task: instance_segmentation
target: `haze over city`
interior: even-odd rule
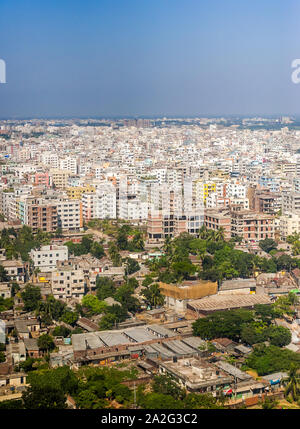
[[[0,57],[5,60],[7,67],[7,83],[0,86],[0,117],[5,117],[140,116],[258,115],[299,114],[300,87],[291,82],[291,61],[300,57],[298,16],[300,3],[296,0],[268,0],[245,2],[236,0],[222,1],[177,0],[151,1],[123,0],[109,1],[73,1],[2,0],[0,6]]]

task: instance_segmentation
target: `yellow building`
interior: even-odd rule
[[[212,193],[216,192],[216,184],[213,182],[208,182],[203,184],[203,195],[204,203],[206,203],[206,200],[208,196]]]
[[[211,181],[203,182],[205,181],[199,180],[195,182],[194,195],[197,201],[199,200],[203,200],[204,205],[206,205],[206,200],[209,195],[215,192],[216,192],[216,183]]]
[[[53,168],[51,169],[50,170],[50,174],[49,174],[52,179],[52,183],[56,186],[54,187],[62,189],[66,188],[68,182],[68,178],[70,175],[70,171],[66,170],[62,170]]]
[[[66,190],[67,194],[69,199],[81,200],[82,194],[87,193],[94,193],[96,189],[93,185],[90,185],[88,184],[84,186],[80,186],[68,187]]]
[[[206,280],[197,280],[193,281],[183,281],[180,285],[174,284],[168,284],[161,282],[159,284],[160,291],[165,298],[165,306],[172,309],[176,311],[182,312],[186,311],[186,306],[189,301],[217,294],[218,290],[218,286],[217,282],[213,282]]]

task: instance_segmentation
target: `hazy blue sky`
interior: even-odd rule
[[[246,114],[300,114],[300,86],[291,82],[291,63],[294,58],[300,58],[299,18],[300,14],[299,0],[89,0],[0,0],[0,57],[7,63],[7,84],[0,86],[0,117],[23,116],[195,115]]]

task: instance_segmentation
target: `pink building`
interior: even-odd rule
[[[34,178],[34,184],[37,185],[43,185],[47,187],[50,187],[50,180],[48,172],[36,172]]]

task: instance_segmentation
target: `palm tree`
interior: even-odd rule
[[[205,239],[203,240],[207,239],[208,233],[208,231],[205,224],[203,224],[201,228],[199,230],[199,238],[201,239]]]
[[[172,240],[170,236],[166,236],[164,243],[163,248],[162,248],[166,255],[168,259],[171,259],[173,254],[173,247]]]
[[[207,235],[208,242],[209,241],[216,241],[216,232],[213,230],[208,230]]]
[[[293,252],[293,256],[296,256],[300,254],[300,241],[295,241],[293,245],[292,252]]]
[[[206,252],[206,248],[202,247],[204,248],[199,248],[197,251],[197,253],[198,257],[201,262],[201,264],[202,264],[207,251]]]
[[[144,250],[144,241],[143,234],[141,232],[137,232],[134,237],[132,241],[136,249],[143,250]]]
[[[152,306],[155,307],[160,306],[164,304],[164,296],[161,294],[159,285],[156,283],[151,285],[146,289],[145,289],[143,293],[145,297],[147,302]]]
[[[297,241],[299,241],[300,237],[300,235],[298,233],[295,233],[292,235],[287,236],[286,240],[288,242],[286,243],[293,244]]]
[[[291,305],[295,306],[298,302],[299,300],[296,294],[292,292],[289,292],[288,295],[288,299]]]
[[[298,367],[294,364],[292,363],[290,367],[288,378],[285,380],[287,383],[285,390],[284,395],[287,399],[291,394],[293,401],[297,401],[299,393],[300,393],[300,385],[299,380],[300,382],[298,371]]]
[[[224,241],[225,239],[225,231],[224,227],[220,227],[215,233],[215,237],[216,241]]]

